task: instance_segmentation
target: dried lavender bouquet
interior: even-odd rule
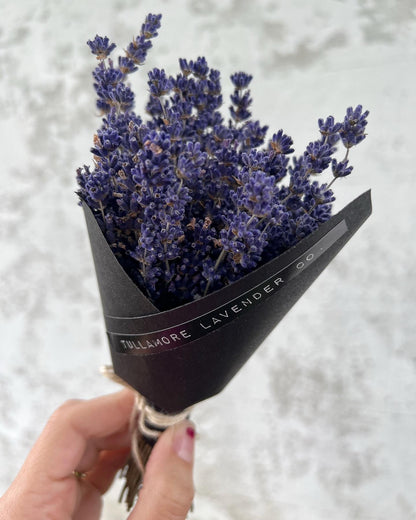
[[[238,71],[231,76],[232,92],[228,120],[222,115],[223,100],[219,71],[209,67],[205,58],[179,60],[180,71],[174,77],[156,67],[148,73],[149,96],[144,119],[134,112],[134,94],[126,81],[144,62],[160,27],[161,15],[148,14],[140,32],[116,63],[109,57],[116,46],[106,37],[97,36],[87,43],[99,62],[93,73],[98,108],[103,117],[92,147],[95,165],[77,169],[78,195],[90,217],[90,236],[97,237],[101,233],[109,247],[92,245],[114,363],[118,373],[148,399],[146,406],[162,416],[161,423],[142,412],[141,457],[147,459],[146,438],[150,446],[163,426],[163,417],[183,411],[183,404],[192,404],[218,391],[217,386],[194,395],[183,366],[197,362],[182,359],[178,370],[185,373],[168,385],[163,374],[197,342],[214,343],[226,338],[226,325],[236,328],[241,311],[257,312],[255,292],[247,296],[251,273],[263,271],[289,251],[299,251],[310,235],[325,240],[315,233],[330,221],[334,195],[332,187],[336,179],[348,176],[353,168],[349,162],[349,151],[365,138],[368,112],[360,106],[348,108],[345,116],[339,123],[331,116],[318,120],[319,134],[301,155],[293,156],[293,140],[280,129],[266,140],[267,127],[252,119],[250,85],[253,76]],[[126,308],[114,311],[111,306],[124,295],[106,294],[107,286],[117,285],[108,265],[102,258],[112,254],[124,272],[138,291]],[[156,380],[164,379],[165,393],[189,394],[186,398],[171,401],[151,395],[155,383],[139,383],[148,376],[152,362],[163,364]],[[127,500],[131,506],[145,461],[130,462],[128,477],[131,489]],[[132,320],[156,315],[164,319],[149,329],[133,328]],[[281,275],[281,283],[271,282],[259,293],[263,299],[287,282]],[[329,183],[321,183],[318,176],[330,167],[334,179]],[[201,330],[183,327],[193,315]],[[318,254],[309,252],[296,266],[316,258]],[[137,367],[135,376],[131,365],[145,358],[145,368]],[[338,144],[344,149],[340,159],[335,158]],[[231,305],[238,294],[244,294],[245,299]],[[305,291],[314,278],[304,278]],[[361,221],[369,215],[368,200]],[[283,295],[279,308],[288,309]],[[236,364],[228,380],[245,360]],[[91,214],[98,228],[92,231]],[[155,436],[147,431],[153,423]],[[183,308],[182,324],[177,319]],[[220,336],[207,335],[218,331]]]

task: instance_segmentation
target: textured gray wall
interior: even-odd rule
[[[133,80],[137,92],[145,92],[145,71],[151,66],[163,66],[170,72],[177,71],[177,58],[205,55],[211,65],[221,70],[226,93],[228,75],[238,69],[253,73],[254,116],[277,130],[282,127],[294,138],[298,152],[315,136],[317,118],[331,113],[340,118],[346,106],[361,103],[371,111],[367,140],[352,155],[355,170],[350,179],[337,182],[338,209],[371,186],[375,209],[371,219],[300,301],[222,394],[196,407],[194,415],[200,435],[197,448],[195,519],[365,520],[416,519],[416,369],[414,197],[415,179],[414,159],[416,24],[415,0],[321,1],[285,0],[112,1],[22,0],[14,4],[0,0],[0,149],[1,153],[0,268],[1,355],[0,360],[0,493],[8,486],[51,411],[67,397],[88,397],[115,390],[115,386],[98,376],[98,366],[109,361],[97,289],[83,217],[74,197],[76,166],[91,162],[89,148],[98,123],[90,74],[94,60],[84,42],[97,33],[109,35],[122,49],[138,29],[147,11],[163,12],[163,28],[143,72]],[[104,519],[124,518],[124,511],[116,502],[118,482],[107,499]]]

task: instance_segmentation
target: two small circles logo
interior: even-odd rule
[[[296,265],[296,269],[301,270],[310,262],[313,260],[314,256],[314,254],[312,253],[310,253],[306,256],[305,261],[299,261]]]

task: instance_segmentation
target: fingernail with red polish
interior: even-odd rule
[[[183,460],[189,463],[193,463],[194,453],[195,427],[187,422],[178,429],[175,435],[174,442],[174,448],[178,456]]]

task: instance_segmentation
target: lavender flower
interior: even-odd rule
[[[94,167],[85,166],[77,170],[78,194],[90,206],[112,250],[128,274],[162,311],[201,297],[232,282],[291,247],[330,218],[334,195],[331,187],[337,178],[349,175],[352,170],[348,158],[349,150],[364,139],[368,113],[360,106],[348,109],[344,119],[339,123],[331,116],[318,120],[319,138],[310,142],[302,154],[293,157],[293,140],[280,129],[265,143],[268,127],[251,118],[252,99],[249,88],[253,76],[238,71],[230,77],[232,86],[230,117],[226,121],[220,110],[223,104],[220,71],[210,68],[205,58],[179,59],[179,73],[172,76],[159,67],[148,72],[149,97],[146,106],[147,120],[134,113],[134,93],[125,81],[144,62],[160,27],[161,15],[148,14],[139,34],[127,47],[125,55],[114,62],[108,57],[116,46],[106,37],[97,36],[87,44],[100,61],[93,73],[98,108],[103,114],[102,123],[95,136],[93,145]],[[331,165],[333,180],[328,184],[319,182],[318,178]],[[346,147],[344,159],[334,158],[338,141]]]
[[[339,131],[344,146],[348,149],[358,144],[366,137],[365,130],[367,123],[368,111],[363,112],[360,104],[354,109],[351,107],[348,108],[344,121]]]
[[[250,83],[252,79],[252,76],[247,74],[243,72],[236,72],[238,73],[234,73],[231,77],[231,80],[236,89],[239,90],[246,89]]]
[[[284,134],[282,129],[280,129],[277,134],[273,134],[272,138],[269,144],[269,148],[276,154],[284,154],[284,155],[292,153],[295,150],[291,147],[293,143],[292,138]]]
[[[92,53],[96,55],[98,60],[103,60],[109,56],[109,55],[116,46],[114,43],[110,43],[108,37],[101,37],[97,34],[93,40],[89,40],[87,43],[90,48]]]
[[[239,72],[231,75],[231,80],[235,87],[234,93],[230,97],[233,104],[230,108],[231,117],[233,118],[236,123],[250,119],[251,113],[248,109],[252,102],[249,90],[245,91],[252,79],[252,75],[248,75],[243,72]]]
[[[348,160],[344,160],[339,162],[335,159],[332,159],[331,165],[333,174],[335,178],[340,177],[344,177],[352,173],[353,168],[352,166],[348,166],[349,161]]]
[[[142,24],[140,35],[135,38],[128,46],[126,52],[126,57],[137,65],[141,65],[146,60],[147,53],[152,46],[150,40],[158,35],[157,31],[160,27],[160,23],[161,15],[148,14],[143,25]]]
[[[148,83],[150,92],[152,96],[159,97],[166,95],[173,87],[173,80],[166,76],[165,70],[156,68],[148,73],[149,80]]]
[[[329,143],[331,146],[336,144],[340,137],[339,132],[342,127],[342,123],[336,123],[333,116],[328,116],[325,120],[321,118],[318,120],[318,124],[320,132],[324,138],[324,143]]]

